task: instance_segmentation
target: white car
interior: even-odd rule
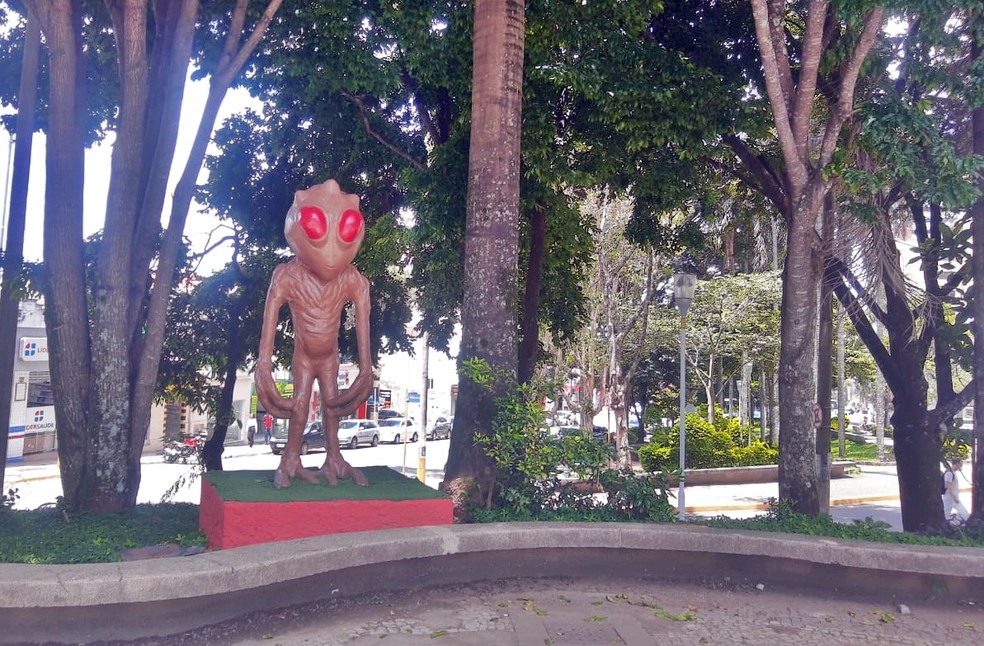
[[[391,417],[393,418],[383,419],[378,422],[378,430],[380,437],[380,441],[384,442],[399,443],[404,441],[415,442],[418,440],[418,433],[414,425],[413,419],[402,417]]]
[[[362,419],[350,419],[340,421],[339,425],[338,436],[340,447],[345,447],[356,449],[361,444],[368,444],[371,446],[378,446],[380,439],[379,429],[372,420]]]

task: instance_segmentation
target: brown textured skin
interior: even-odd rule
[[[300,459],[301,438],[307,421],[313,384],[317,379],[322,399],[322,417],[327,448],[326,461],[320,471],[329,484],[337,484],[338,478],[350,478],[359,485],[369,484],[364,475],[345,461],[341,454],[338,438],[339,417],[354,412],[368,396],[372,386],[371,361],[369,338],[369,283],[351,264],[364,238],[364,223],[353,241],[348,244],[337,235],[340,214],[349,209],[358,210],[359,197],[342,192],[334,179],[322,184],[297,192],[285,226],[285,235],[297,258],[277,267],[274,271],[266,300],[256,373],[258,395],[266,410],[275,417],[288,419],[288,442],[274,477],[275,488],[289,487],[291,478],[299,477],[309,482],[318,482],[317,476],[303,469]],[[280,307],[288,305],[293,320],[295,346],[292,361],[294,396],[290,400],[279,395],[272,377],[272,357]],[[337,385],[339,365],[337,333],[344,306],[350,301],[354,303],[360,372],[353,384],[339,396]],[[309,205],[320,207],[328,221],[326,234],[312,241],[297,222],[296,215],[300,208]]]

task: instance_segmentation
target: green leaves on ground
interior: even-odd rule
[[[110,562],[121,561],[121,550],[169,544],[185,547],[205,545],[205,538],[198,528],[198,506],[187,503],[153,505],[141,504],[124,512],[102,515],[87,513],[70,513],[56,506],[34,510],[1,510],[3,530],[0,534],[0,563],[59,564]]]

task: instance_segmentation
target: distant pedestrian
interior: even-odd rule
[[[256,430],[255,426],[255,422],[249,424],[247,432],[247,439],[249,447],[253,447],[254,445],[255,434]]]
[[[950,467],[944,472],[944,491],[943,495],[944,515],[947,521],[952,523],[964,520],[970,515],[967,510],[960,500],[960,488],[957,474],[961,471],[962,465],[962,458],[956,457],[951,460]]]
[[[267,412],[264,417],[263,426],[264,424],[264,438],[265,444],[269,444],[272,438],[273,420],[272,416]]]

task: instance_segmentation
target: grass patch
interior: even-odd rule
[[[142,504],[124,512],[102,515],[84,513],[70,514],[56,507],[33,510],[16,510],[0,508],[0,563],[71,564],[121,561],[120,552],[126,549],[167,544],[175,544],[185,547],[206,545],[206,538],[198,528],[198,505],[187,503]]]
[[[206,472],[203,477],[212,484],[225,501],[264,502],[328,501],[347,500],[390,500],[394,501],[447,498],[447,494],[434,490],[414,478],[410,478],[384,466],[371,466],[360,468],[369,481],[368,486],[360,486],[348,479],[341,479],[336,486],[326,486],[322,480],[315,484],[309,483],[299,478],[294,479],[289,488],[277,489],[273,486],[272,472],[268,470],[228,470]],[[307,469],[313,473],[316,469]]]
[[[786,533],[885,543],[963,547],[984,547],[984,529],[952,529],[948,535],[927,535],[892,531],[887,523],[867,518],[862,521],[856,520],[850,524],[835,522],[830,515],[823,514],[813,517],[797,514],[776,503],[773,498],[771,509],[764,514],[746,519],[734,519],[723,516],[692,521],[696,524],[725,529]]]
[[[845,440],[845,454],[842,458],[838,452],[838,441],[835,436],[831,443],[831,455],[833,459],[860,462],[877,462],[878,460],[876,444],[872,443],[861,444],[850,440]],[[891,446],[884,446],[884,452],[887,457],[893,458],[893,451]]]

